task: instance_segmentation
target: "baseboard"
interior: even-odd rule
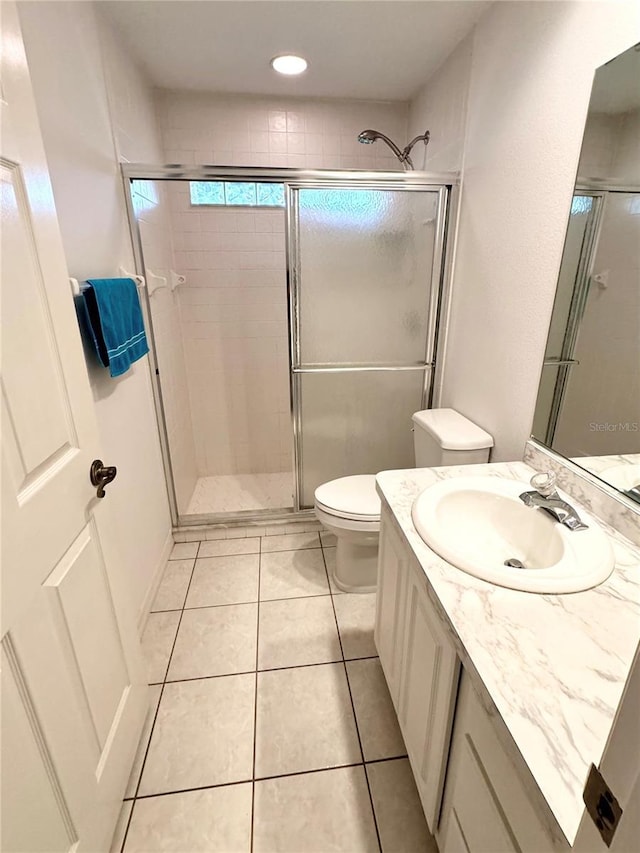
[[[140,608],[138,615],[137,623],[139,635],[142,635],[154,600],[160,583],[164,574],[170,554],[174,544],[173,533],[169,530],[161,552],[161,555],[150,585]]]

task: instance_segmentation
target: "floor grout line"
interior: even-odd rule
[[[268,555],[272,554],[287,553],[294,551],[315,551],[321,549],[323,546],[320,544],[312,546],[272,549],[264,551],[252,551],[235,553],[203,555],[196,558],[175,558],[174,561],[177,559],[194,559],[198,560],[213,559],[225,559],[230,557]],[[241,540],[219,540],[222,541],[243,541]],[[266,538],[264,537],[249,537],[252,538]],[[291,534],[294,535],[301,535],[299,534]],[[211,541],[218,541],[216,540],[208,540]]]
[[[337,658],[334,660],[318,661],[310,663],[285,665],[274,667],[269,667],[251,670],[245,670],[209,675],[200,675],[187,678],[175,679],[169,679],[161,684],[175,684],[203,680],[231,677],[238,675],[251,675],[255,673],[278,672],[292,669],[305,668],[335,664],[339,664],[345,662],[344,658]],[[379,655],[371,655],[355,658],[347,658],[346,662],[355,662],[365,660],[374,660],[378,659]],[[149,685],[152,686],[158,686],[161,682],[156,682]]]
[[[254,702],[253,743],[252,778],[252,797],[251,818],[250,849],[252,853],[254,848],[255,803],[255,781],[256,765],[257,731],[258,695],[258,675],[260,630],[259,632],[260,620],[260,602],[261,580],[262,554],[262,538],[260,538],[260,549],[258,567],[258,598],[256,618],[256,644]]]
[[[332,593],[331,601],[343,659],[342,663],[347,684],[360,752],[362,759],[362,764],[363,768],[365,764],[365,758],[353,696],[348,674],[347,663],[344,656],[344,651],[338,618]],[[379,853],[382,853],[382,847],[378,823],[368,776],[365,769],[363,769],[373,818]],[[331,585],[329,579],[329,574],[323,548],[322,553],[330,589]]]
[[[249,778],[179,789],[173,789],[169,791],[161,791],[137,796],[135,800],[148,799],[195,791],[229,787],[254,782],[270,781],[283,778],[287,778],[356,767],[365,767],[372,765],[407,759],[407,753],[395,755],[363,762],[356,762],[333,765],[329,767],[318,767],[284,773]],[[127,798],[122,802],[132,802],[134,798]]]
[[[182,610],[198,610],[247,604],[254,604],[258,603],[258,599],[245,601],[231,602],[216,604],[193,606],[187,606],[171,608],[160,610],[150,611],[150,614],[155,613],[180,612]],[[318,593],[309,595],[287,596],[279,598],[267,599],[262,599],[260,603],[267,603],[279,601],[284,601],[311,598],[319,598],[326,597],[330,595],[342,595],[346,593],[333,593],[330,591],[326,593]]]

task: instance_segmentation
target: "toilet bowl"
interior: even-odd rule
[[[339,478],[320,485],[315,492],[315,514],[324,527],[337,537],[336,561],[332,579],[336,586],[346,592],[374,593],[377,583],[377,562],[381,504],[375,488],[375,474],[361,474]],[[432,409],[414,413],[412,418],[414,426],[414,446],[416,467],[425,468],[488,462],[493,437],[453,409]]]
[[[315,490],[315,513],[322,525],[337,538],[336,560],[333,581],[342,590],[348,592],[372,592],[376,590],[378,541],[379,537],[381,504],[375,488],[375,475],[354,475],[327,482]]]

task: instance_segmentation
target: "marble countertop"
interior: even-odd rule
[[[574,842],[584,809],[582,794],[590,765],[600,763],[640,638],[640,550],[603,521],[600,526],[610,535],[617,565],[608,580],[590,591],[560,595],[541,595],[505,589],[475,578],[445,562],[424,543],[412,524],[411,507],[419,493],[442,478],[476,475],[513,478],[527,483],[535,470],[523,462],[513,462],[441,468],[386,471],[377,475],[378,492],[414,553],[425,574],[433,598],[452,635],[465,668],[508,731],[507,746],[515,745],[552,816],[569,845]],[[582,506],[578,500],[571,500],[579,511]]]
[[[620,485],[616,485],[615,480],[612,479],[610,469],[615,468],[622,468],[629,465],[639,466],[640,462],[640,453],[635,454],[599,456],[591,457],[579,457],[571,458],[571,461],[576,464],[597,476],[605,482],[622,491]]]

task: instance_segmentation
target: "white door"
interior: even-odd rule
[[[54,204],[15,5],[2,2],[1,150],[2,232],[2,641],[2,851],[99,851],[107,849],[146,709],[146,686],[133,619],[126,613],[126,586],[117,576],[118,562],[113,550],[115,537],[108,534],[108,502],[117,499],[117,480],[108,487],[105,500],[98,500],[89,480],[90,461],[100,455],[94,409],[70,291]]]

